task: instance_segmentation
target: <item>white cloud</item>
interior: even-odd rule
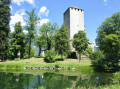
[[[20,14],[22,16],[26,14],[24,9],[20,9],[20,10],[16,12],[16,14]]]
[[[104,0],[105,7],[106,6],[108,6],[108,0]]]
[[[46,6],[42,6],[40,10],[39,11],[38,15],[40,16],[41,15],[48,16],[49,15],[49,11]]]
[[[11,32],[14,32],[14,26],[11,25],[10,28]]]
[[[25,1],[29,3],[30,4],[34,5],[35,4],[35,0],[12,0],[13,3],[15,3],[20,6],[22,2],[26,2]]]
[[[21,25],[24,26],[26,25],[26,22],[24,20],[23,15],[25,15],[25,11],[22,9],[21,9],[14,14],[16,15],[11,16],[10,25],[11,32],[15,31],[14,30],[14,27],[15,23],[20,22],[21,22]]]
[[[104,0],[104,2],[107,2],[107,0]]]
[[[38,24],[38,26],[42,26],[44,24],[49,22],[49,19],[41,19]]]
[[[22,15],[18,14],[13,15],[15,16],[11,16],[11,17],[10,25],[16,25],[14,24],[20,21],[22,26],[25,26],[26,24],[24,20]]]
[[[27,30],[23,30],[23,31],[26,35],[28,32]]]

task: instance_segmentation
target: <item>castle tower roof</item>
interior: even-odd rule
[[[79,8],[76,6],[72,6],[69,8],[72,8],[79,9],[83,11],[83,9]]]

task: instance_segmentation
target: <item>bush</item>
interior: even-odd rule
[[[112,53],[111,55],[111,53],[103,54],[103,52],[99,50],[97,50],[97,51],[91,54],[90,57],[92,63],[92,67],[93,66],[95,70],[99,71],[108,72],[114,72],[119,70],[119,57],[118,59],[117,54]]]
[[[62,57],[62,59],[60,55],[56,55],[55,58],[56,61],[64,61],[65,60],[65,56]]]
[[[47,50],[45,54],[44,61],[50,63],[56,62],[55,61],[55,53],[53,51],[49,50]]]
[[[102,60],[104,57],[104,55],[102,51],[98,49],[99,50],[97,50],[93,53],[90,55],[90,60],[91,58],[92,66],[95,68],[93,69],[100,71],[98,70],[103,70],[102,64]]]

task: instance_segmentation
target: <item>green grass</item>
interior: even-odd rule
[[[115,84],[115,85],[103,86],[98,87],[98,89],[120,89],[120,85],[119,84]]]
[[[79,63],[78,59],[67,59],[63,61],[57,61],[54,63],[48,63],[44,62],[43,58],[38,58],[32,57],[34,58],[26,59],[22,59],[19,61],[14,61],[16,60],[3,62],[1,63],[0,61],[0,69],[23,69],[23,67],[55,67],[55,65],[58,65],[60,67],[70,67],[72,70],[73,66],[76,70],[79,70],[86,69],[84,70],[88,69],[88,70],[92,68],[90,67],[91,63],[90,59],[83,59],[79,62],[81,63]],[[25,63],[29,61],[29,62],[31,63],[27,64]]]

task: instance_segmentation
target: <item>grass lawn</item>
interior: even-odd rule
[[[32,57],[34,58],[26,59],[22,59],[19,61],[14,61],[16,60],[10,61],[0,62],[0,69],[23,69],[23,67],[55,67],[53,66],[58,65],[60,67],[68,67],[73,68],[73,67],[77,69],[79,69],[81,67],[90,67],[91,63],[90,59],[89,58],[85,59],[81,59],[80,64],[78,59],[67,59],[63,61],[58,61],[54,63],[48,63],[44,62],[43,58],[38,58]],[[30,63],[25,63],[28,62]]]

